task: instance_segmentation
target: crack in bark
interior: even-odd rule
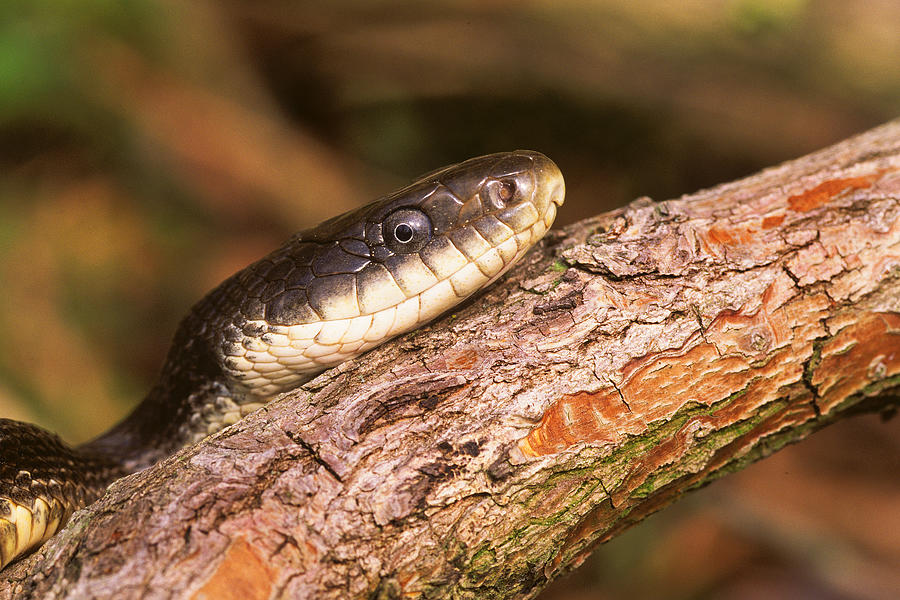
[[[606,378],[619,395],[620,399],[625,406],[629,413],[633,412],[632,411],[630,406],[626,400],[621,390],[611,378]]]
[[[329,473],[334,479],[340,483],[343,483],[342,479],[338,473],[334,470],[328,462],[323,459],[310,443],[309,443],[300,435],[290,431],[285,430],[284,433],[289,438],[296,444],[303,448],[313,460]]]
[[[803,370],[801,380],[805,387],[810,393],[811,397],[810,402],[812,408],[817,419],[822,415],[818,402],[820,395],[818,387],[813,383],[812,379],[820,360],[820,353],[823,344],[830,339],[829,335],[816,337],[812,342],[813,351],[812,355],[803,363]]]

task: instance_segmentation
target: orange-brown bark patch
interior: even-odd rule
[[[816,414],[811,402],[812,394],[805,390],[794,394],[790,401],[780,410],[764,419],[749,431],[738,437],[718,450],[715,455],[707,464],[704,469],[692,479],[692,483],[701,480],[733,460],[745,454],[747,450],[756,446],[760,440],[792,426],[796,426],[814,419]]]
[[[478,362],[479,356],[478,352],[472,349],[464,349],[459,351],[450,351],[445,356],[445,364],[448,369],[453,370],[469,370]]]
[[[679,354],[659,353],[651,361],[634,370],[631,364],[625,367],[625,381],[620,388],[631,409],[648,423],[668,419],[681,408],[691,402],[708,406],[729,395],[732,391],[742,389],[748,380],[748,358],[737,356],[721,356],[714,344],[702,343],[687,351]]]
[[[825,413],[850,395],[877,381],[900,374],[900,313],[870,313],[860,320],[845,327],[824,344],[820,351],[820,360],[812,375],[811,381],[820,393],[819,408]]]
[[[598,444],[618,442],[628,433],[637,434],[643,431],[646,426],[642,423],[637,423],[629,416],[629,412],[615,388],[609,387],[593,393],[582,392],[563,396],[548,409],[543,416],[540,424],[519,442],[520,450],[527,456],[539,456],[558,452],[576,443],[583,441],[591,441]]]
[[[793,356],[786,351],[779,351],[766,364],[744,374],[747,381],[745,388],[735,388],[728,386],[716,393],[720,395],[741,391],[742,401],[723,402],[715,411],[708,414],[697,414],[689,417],[675,433],[651,448],[644,454],[636,458],[629,466],[628,474],[617,488],[611,491],[613,503],[618,506],[626,502],[635,490],[642,486],[653,474],[661,470],[667,463],[678,462],[698,444],[708,432],[721,430],[750,417],[764,404],[777,398],[791,381],[796,381],[801,375],[801,367],[791,364]]]
[[[784,219],[784,215],[771,215],[773,216],[768,216],[763,219],[762,224],[762,229],[769,229],[777,227],[781,225]]]
[[[706,236],[709,242],[719,245],[728,246],[749,244],[753,242],[752,232],[744,226],[727,227],[713,226],[708,229]]]
[[[644,431],[647,423],[668,419],[688,402],[709,405],[745,387],[751,376],[747,359],[740,357],[721,357],[712,344],[700,344],[686,352],[662,352],[634,361],[624,369],[625,379],[620,388],[622,395],[614,388],[605,388],[593,393],[580,393],[563,396],[546,411],[539,425],[520,442],[520,448],[526,456],[539,456],[561,451],[579,442],[589,442],[594,444],[617,443],[629,435],[638,435]]]
[[[546,411],[539,425],[520,442],[520,448],[526,456],[539,456],[561,451],[579,442],[589,442],[594,444],[617,443],[629,435],[638,435],[644,431],[647,423],[669,418],[680,408],[690,401],[708,405],[726,396],[736,389],[742,389],[748,379],[746,359],[738,357],[720,357],[714,345],[703,343],[685,352],[681,350],[658,353],[632,361],[624,370],[624,382],[620,387],[621,393],[611,386],[590,394],[585,392],[563,396]]]
[[[739,405],[721,407],[716,414],[716,427],[746,416],[761,405],[783,394],[785,388],[802,379],[803,361],[812,354],[811,340],[825,334],[820,318],[828,309],[828,299],[823,293],[789,299],[776,280],[763,294],[761,302],[751,314],[725,310],[708,326],[701,343],[699,335],[688,340],[683,348],[653,353],[633,360],[622,369],[623,379],[617,389],[611,386],[591,393],[581,392],[563,396],[548,408],[538,425],[518,444],[525,456],[539,456],[559,452],[581,442],[599,445],[619,442],[629,435],[640,435],[650,423],[667,421],[688,404],[710,407],[742,389],[746,395]],[[637,463],[635,475],[638,481],[647,470]]]
[[[759,423],[751,430],[719,448],[702,469],[695,473],[687,473],[655,491],[648,498],[638,498],[631,495],[653,472],[659,472],[668,462],[677,462],[694,437],[700,437],[706,428],[716,432],[729,423],[736,422],[741,414],[738,405],[733,404],[710,416],[702,415],[689,419],[674,437],[664,443],[665,448],[655,449],[635,464],[622,484],[611,492],[611,501],[603,502],[585,516],[567,537],[551,565],[553,571],[564,561],[576,565],[583,561],[596,546],[614,537],[635,523],[679,498],[685,491],[744,453],[761,439],[792,425],[803,423],[816,417],[811,405],[801,393],[794,397],[794,401]],[[573,558],[569,558],[569,553],[577,548],[578,554]],[[748,390],[749,394],[759,393],[758,390]],[[624,509],[633,505],[633,511]],[[756,380],[755,385],[761,384],[762,380]]]
[[[788,204],[792,210],[799,212],[808,212],[824,204],[835,196],[844,192],[870,187],[877,175],[838,179],[827,181],[807,191],[788,197]]]
[[[252,545],[243,538],[237,536],[232,543],[213,574],[193,597],[194,600],[244,600],[267,599],[271,594],[275,572],[254,551]]]

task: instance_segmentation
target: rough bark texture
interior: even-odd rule
[[[69,526],[38,552],[2,573],[0,597],[272,598],[277,597],[364,598],[532,598],[556,575],[578,564],[592,548],[684,494],[854,412],[895,409],[900,381],[900,122],[894,122],[829,149],[736,182],[659,204],[646,200],[550,234],[543,244],[488,293],[435,324],[325,374],[239,423],[147,471],[116,482],[103,499],[75,516]]]

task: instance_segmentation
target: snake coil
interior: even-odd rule
[[[270,254],[233,275],[199,301],[180,324],[156,384],[129,417],[95,440],[73,449],[52,434],[32,425],[0,418],[0,568],[43,543],[65,524],[74,511],[97,499],[114,479],[150,466],[180,448],[210,435],[257,409],[278,394],[298,386],[325,370],[433,319],[498,278],[549,229],[564,198],[564,181],[556,164],[538,152],[518,151],[479,157],[429,173],[399,191],[298,234]]]

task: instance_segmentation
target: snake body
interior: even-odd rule
[[[74,511],[97,499],[113,479],[147,467],[180,448],[213,433],[257,409],[278,394],[301,385],[323,371],[437,317],[497,278],[547,232],[565,195],[562,174],[551,160],[536,152],[518,151],[478,157],[432,172],[399,191],[298,234],[270,254],[230,277],[199,301],[180,324],[156,385],[129,416],[98,439],[73,449],[54,435],[32,425],[0,418],[0,568],[37,547],[62,527]]]

